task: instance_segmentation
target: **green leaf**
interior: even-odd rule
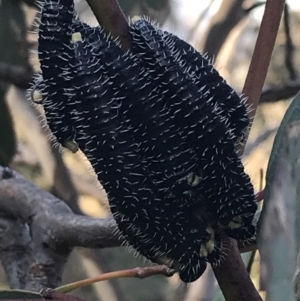
[[[268,165],[266,175],[266,186],[264,195],[265,199],[265,202],[269,200],[270,196],[270,188],[275,178],[276,166],[279,159],[282,155],[285,143],[286,143],[285,135],[285,131],[287,127],[287,125],[300,120],[300,94],[299,92],[290,105],[282,121],[275,138]],[[263,218],[263,211],[262,216]]]
[[[299,92],[290,105],[282,121],[275,138],[267,170],[264,206],[262,212],[259,224],[259,243],[261,254],[261,274],[262,288],[267,291],[267,300],[294,300],[294,281],[296,257],[300,249],[300,141],[300,94]]]
[[[10,290],[0,291],[0,300],[10,301],[14,300],[17,301],[26,300],[24,301],[41,300],[64,301],[86,301],[84,300],[79,298],[71,295],[63,294],[52,290],[48,290],[46,289],[41,292],[41,294],[34,292],[23,290]]]
[[[5,300],[10,299],[10,300],[34,299],[42,299],[43,301],[43,297],[38,293],[24,290],[3,290],[5,291],[0,291],[0,300]]]
[[[212,301],[226,301],[222,292],[219,286],[216,285],[216,288],[213,299]],[[250,261],[252,252],[248,252],[241,254],[243,261],[246,267],[247,266],[248,266]],[[217,282],[216,283],[217,285]]]
[[[299,192],[300,176],[300,121],[288,123],[281,133],[281,141],[284,142],[279,150],[280,155],[274,163],[274,173],[273,182],[269,183],[269,197],[264,207],[264,218],[261,223],[260,241],[261,265],[261,280],[263,287],[267,293],[266,301],[279,301],[283,300],[290,301],[295,301],[294,282],[296,255],[299,250],[297,246],[299,231],[297,228],[297,215],[299,211],[300,204],[297,200],[297,189]]]

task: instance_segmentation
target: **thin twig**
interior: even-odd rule
[[[245,9],[245,12],[248,14],[254,10],[255,9],[266,4],[266,1],[259,1],[257,2],[256,2],[252,5],[249,7]]]
[[[248,263],[247,268],[248,273],[250,274],[252,269],[253,264],[255,259],[256,253],[257,255],[257,250],[253,250],[255,251],[252,251],[251,256]]]
[[[218,282],[226,301],[258,301],[262,300],[254,286],[250,278],[242,259],[238,250],[237,242],[235,240],[228,238],[224,241],[228,251],[226,258],[219,267],[213,268],[216,277]]]
[[[251,106],[252,110],[250,113],[250,117],[252,120],[255,115],[259,102],[261,96],[262,90],[266,77],[271,58],[279,28],[281,17],[284,9],[285,1],[283,0],[267,0],[266,6],[264,14],[258,36],[253,55],[244,87],[243,92],[248,98],[247,104]]]
[[[265,191],[263,190],[259,191],[256,195],[256,202],[261,202],[264,198]]]
[[[252,252],[258,249],[257,241],[255,240],[253,241],[249,242],[251,243],[246,243],[238,242],[238,246],[240,253],[243,253]]]
[[[126,51],[131,48],[131,37],[128,28],[128,24],[127,20],[122,11],[117,0],[86,0],[94,14],[100,26],[102,26],[106,32],[111,34],[113,38],[120,40],[122,50]]]
[[[296,80],[297,78],[297,73],[294,66],[294,54],[295,48],[292,39],[290,25],[290,12],[289,7],[286,3],[284,11],[284,29],[286,38],[285,51],[285,64],[288,71],[289,72],[290,80]]]
[[[160,266],[144,267],[137,267],[132,269],[122,270],[107,273],[86,279],[65,285],[59,287],[55,290],[59,292],[67,293],[79,288],[99,282],[113,279],[126,278],[136,278],[143,279],[151,276],[158,275],[163,275],[169,277],[174,275],[175,271],[164,265],[158,265]]]
[[[290,98],[294,97],[299,91],[300,89],[300,80],[298,79],[299,80],[287,82],[285,85],[281,86],[276,86],[264,89],[261,96],[260,100],[260,104],[263,103],[267,103],[290,99]]]
[[[217,13],[213,17],[210,22],[209,27],[207,31],[207,35],[198,43],[197,48],[202,50],[203,53],[207,53],[211,57],[217,57],[229,34],[236,26],[239,22],[243,20],[247,15],[243,7],[243,1],[239,0],[229,0],[225,1],[222,1],[219,9]]]

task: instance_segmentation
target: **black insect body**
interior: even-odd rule
[[[167,136],[173,123],[163,122],[156,116],[160,105],[158,95],[152,91],[153,87],[146,85],[141,89],[140,81],[145,81],[144,74],[137,63],[137,59],[130,54],[124,55],[116,44],[103,47],[100,41],[98,51],[93,54],[93,58],[98,60],[97,66],[102,66],[101,71],[93,70],[96,65],[84,60],[88,57],[80,55],[86,52],[92,53],[90,45],[79,42],[75,44],[75,57],[77,57],[77,76],[74,82],[79,98],[87,94],[86,103],[78,101],[76,107],[78,112],[77,141],[81,147],[81,141],[91,137],[85,145],[85,152],[97,171],[103,185],[109,193],[111,208],[121,230],[130,243],[141,253],[150,259],[159,262],[167,261],[178,268],[182,279],[187,282],[195,280],[202,274],[206,267],[205,258],[199,251],[203,243],[211,239],[210,234],[205,231],[206,223],[198,218],[191,221],[193,212],[190,208],[178,211],[176,206],[171,203],[164,202],[166,187],[158,189],[162,183],[156,183],[161,177],[157,177],[157,172],[149,167],[150,159],[158,162],[161,155],[160,145],[166,149],[166,155],[170,152],[165,144],[164,140],[168,140],[169,146],[182,150],[177,146],[178,140],[174,134],[174,141]],[[78,86],[86,80],[91,82],[98,77],[105,82],[107,78],[114,77],[114,84],[106,87],[105,93],[100,94],[98,85]],[[89,96],[93,96],[92,106],[94,110],[87,115],[84,109],[91,100]],[[147,151],[149,147],[149,136],[153,139],[154,147],[151,152]],[[106,123],[98,116],[104,111],[111,115],[105,116]],[[139,99],[131,100],[133,93],[138,91]],[[219,253],[220,247],[217,243],[218,249],[214,250],[214,245],[210,252]],[[146,112],[140,121],[141,109]],[[196,160],[185,162],[194,165]],[[173,163],[176,170],[177,166],[170,159],[167,163]],[[161,164],[165,164],[165,159],[161,158]],[[159,238],[155,240],[156,233],[159,233]],[[147,129],[152,131],[151,137]],[[178,177],[175,171],[171,172]],[[84,31],[82,37],[85,41]],[[138,243],[136,237],[140,237]],[[155,161],[154,165],[159,166]]]
[[[240,98],[234,90],[230,87],[213,66],[210,60],[203,56],[190,45],[176,36],[168,32],[162,31],[164,40],[174,55],[180,58],[179,62],[182,68],[185,68],[187,73],[194,78],[195,85],[198,87],[203,94],[207,102],[219,116],[221,121],[225,124],[229,137],[237,142],[241,142],[247,133],[249,122],[248,114],[251,109],[245,105],[245,100]]]
[[[206,200],[208,212],[212,214],[221,224],[226,225],[240,215],[246,228],[233,230],[229,232],[237,238],[246,239],[254,234],[254,227],[249,226],[248,214],[253,215],[256,210],[256,205],[253,201],[253,188],[249,178],[244,172],[243,166],[235,152],[232,137],[222,121],[223,116],[214,114],[209,105],[205,100],[201,91],[195,83],[196,79],[190,76],[181,66],[180,52],[176,53],[166,45],[163,32],[144,20],[139,20],[132,25],[133,49],[140,58],[144,67],[150,69],[154,74],[153,78],[160,91],[167,99],[167,106],[171,108],[171,114],[174,118],[174,122],[183,133],[181,139],[189,142],[190,148],[196,151],[198,165],[193,172],[201,176],[198,184],[194,185],[195,195],[201,196],[200,201]],[[193,200],[200,200],[191,196],[188,203],[193,204]],[[228,87],[229,92],[223,96],[233,95],[232,89]],[[178,202],[182,200],[181,195],[174,195]],[[247,119],[242,113],[241,118]],[[224,84],[222,80],[221,89]],[[144,57],[152,59],[146,60]],[[249,232],[246,236],[247,229]]]
[[[60,0],[45,0],[43,6],[43,11],[39,28],[39,44],[38,49],[41,66],[43,83],[40,77],[40,83],[43,87],[42,91],[43,95],[43,103],[49,127],[59,143],[63,144],[73,138],[74,134],[74,130],[70,125],[70,116],[71,112],[65,109],[66,104],[71,96],[70,92],[72,85],[73,75],[70,71],[69,66],[69,61],[74,55],[70,38],[72,34],[73,7],[74,5],[73,0],[66,0],[63,2]],[[68,10],[64,9],[67,7],[71,8]],[[55,97],[55,102],[52,101]]]
[[[232,237],[247,239],[254,235],[254,228],[251,224],[256,207],[252,186],[235,151],[233,136],[237,138],[245,127],[242,114],[244,108],[241,101],[229,108],[217,87],[222,86],[225,98],[235,95],[222,79],[214,75],[211,82],[200,82],[211,78],[200,70],[188,71],[190,60],[201,61],[200,54],[186,55],[183,62],[180,55],[188,49],[186,45],[172,38],[179,45],[177,53],[168,35],[157,29],[144,19],[130,24],[133,48],[130,52],[123,53],[117,43],[100,28],[92,28],[76,19],[72,0],[46,1],[43,8],[39,37],[39,53],[43,77],[38,77],[35,89],[42,89],[44,107],[48,123],[58,142],[75,150],[73,139],[88,157],[108,195],[111,209],[120,230],[130,245],[143,255],[154,262],[166,264],[179,271],[180,278],[185,282],[192,282],[201,276],[206,267],[206,262],[213,264],[219,262],[223,252],[221,232],[226,231]],[[210,65],[205,72],[215,72]],[[206,98],[210,92],[213,100]]]

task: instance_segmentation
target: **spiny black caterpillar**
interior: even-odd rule
[[[87,155],[108,195],[111,210],[120,230],[130,245],[153,262],[166,264],[179,271],[180,278],[185,282],[191,282],[200,277],[205,270],[207,262],[217,265],[223,253],[222,232],[238,239],[250,239],[256,233],[252,222],[256,207],[252,185],[235,150],[236,142],[243,134],[248,125],[247,109],[238,95],[225,82],[207,60],[182,40],[157,28],[146,20],[138,18],[129,24],[132,37],[132,49],[124,54],[116,42],[100,27],[92,28],[75,18],[73,0],[46,0],[42,8],[42,15],[39,30],[39,55],[42,73],[36,80],[32,92],[33,99],[43,103],[48,124],[59,143],[75,151],[79,148]]]
[[[196,86],[200,89],[208,104],[210,104],[213,110],[216,111],[220,118],[227,128],[228,134],[235,142],[237,147],[241,145],[247,135],[249,123],[248,112],[249,114],[250,109],[246,104],[246,98],[241,99],[229,85],[227,85],[225,81],[214,68],[211,61],[204,56],[201,55],[190,45],[176,36],[168,32],[164,31],[164,39],[173,53],[180,56],[180,61],[181,67],[185,69],[195,80]]]

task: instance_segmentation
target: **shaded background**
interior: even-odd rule
[[[68,150],[62,151],[53,147],[49,142],[50,131],[43,125],[43,109],[32,105],[26,91],[29,86],[34,72],[40,70],[36,52],[38,35],[34,32],[38,25],[37,10],[32,0],[0,0],[0,165],[8,165],[42,188],[49,191],[69,205],[75,213],[86,214],[96,217],[103,217],[108,214],[106,194],[97,181],[91,166],[82,153],[71,154]],[[185,0],[119,0],[126,15],[145,14],[156,20],[164,28],[178,35],[214,60],[217,69],[237,91],[241,91],[244,83],[254,46],[264,6],[263,1],[245,0],[209,0],[205,1]],[[286,1],[289,5],[284,16],[266,83],[261,105],[258,110],[245,153],[244,162],[256,189],[260,190],[264,185],[264,176],[274,136],[291,98],[300,88],[299,70],[295,67],[300,66],[300,37],[298,33],[300,28],[299,1]],[[134,300],[152,301],[169,300],[196,301],[223,300],[211,270],[207,269],[206,273],[194,284],[186,286],[179,282],[177,275],[169,279],[162,276],[156,276],[145,280],[131,279],[124,279],[101,283],[76,291],[75,294],[87,300],[125,301]],[[78,249],[73,252],[65,271],[64,282],[70,282],[109,271],[150,264],[140,257],[136,258],[133,253],[124,248],[97,250]],[[257,254],[248,253],[243,256],[257,287],[259,278],[259,258]],[[79,17],[84,21],[96,27],[97,23],[84,0],[75,1]],[[5,276],[1,271],[1,286],[7,287]]]

